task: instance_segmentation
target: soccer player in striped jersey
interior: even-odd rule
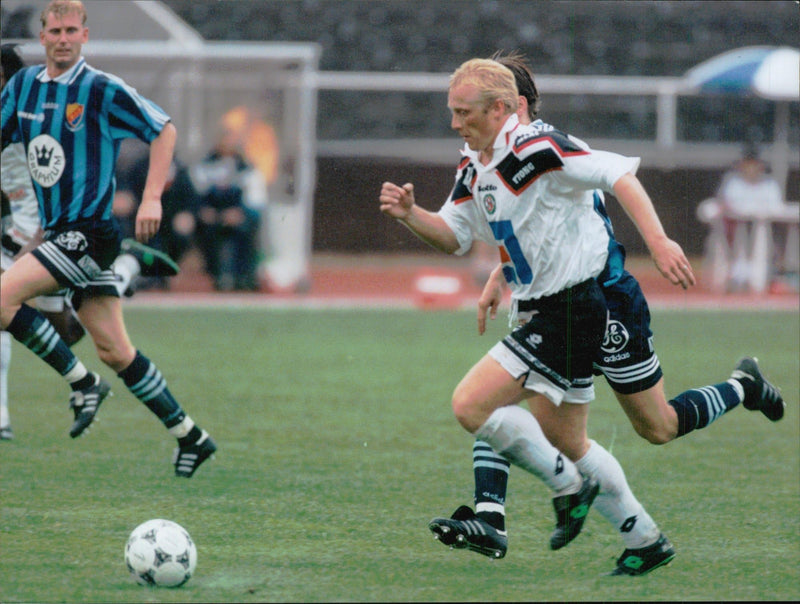
[[[8,203],[8,216],[4,216],[0,254],[0,273],[12,264],[17,256],[22,255],[40,243],[42,238],[37,199],[28,168],[25,149],[21,143],[12,143],[2,150],[0,178],[5,199]],[[149,276],[175,276],[179,271],[178,265],[164,253],[128,238],[122,242],[122,252],[112,264],[117,279],[116,286],[120,293],[128,291],[133,280],[140,275]],[[63,289],[53,294],[38,296],[34,301],[37,309],[52,323],[54,328],[69,346],[75,345],[86,333],[78,318],[67,290]],[[0,441],[13,439],[13,432],[10,421],[8,394],[8,376],[11,358],[11,335],[5,331],[0,331]],[[12,76],[24,66],[17,44],[9,43],[0,45],[2,68],[0,73],[1,89]]]
[[[121,251],[119,229],[110,212],[115,189],[114,170],[121,140],[132,136],[150,144],[150,165],[143,198],[136,216],[136,239],[144,243],[158,231],[162,215],[161,198],[175,145],[176,129],[162,109],[119,79],[89,66],[80,53],[89,36],[86,9],[80,0],[51,0],[41,14],[40,42],[45,50],[46,64],[24,68],[13,77],[2,90],[2,146],[22,142],[38,202],[44,242],[18,259],[0,278],[0,326],[63,376],[71,388],[70,404],[75,418],[69,435],[76,438],[92,423],[103,400],[110,394],[110,385],[96,373],[88,370],[38,310],[25,303],[35,297],[66,287],[73,291],[79,318],[91,336],[100,359],[117,373],[131,392],[155,414],[178,442],[173,462],[176,476],[190,477],[217,448],[207,432],[199,428],[176,401],[156,365],[134,347],[126,331],[116,277],[111,265]]]

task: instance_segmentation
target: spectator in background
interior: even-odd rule
[[[717,194],[717,198],[724,216],[727,241],[733,252],[729,288],[735,291],[747,289],[749,283],[751,269],[747,251],[750,247],[749,242],[749,228],[753,218],[772,214],[782,209],[784,202],[780,185],[767,171],[766,163],[760,158],[758,148],[754,143],[748,143],[745,147],[741,158],[732,169],[724,174]]]
[[[277,136],[273,127],[257,113],[245,106],[237,106],[226,112],[221,119],[222,126],[225,130],[234,134],[238,137],[240,149],[245,159],[262,173],[267,185],[273,185],[278,177],[279,151],[279,144]]]
[[[262,173],[246,160],[241,149],[240,133],[223,127],[213,150],[201,161],[191,168],[191,180],[198,193],[197,224],[197,241],[206,263],[206,269],[213,278],[215,288],[220,291],[242,290],[251,291],[258,288],[256,272],[258,249],[258,235],[261,223],[261,215],[267,203],[267,191],[266,182]]]
[[[724,204],[726,212],[746,216],[758,215],[776,209],[780,210],[784,203],[780,185],[767,171],[766,163],[760,158],[758,147],[754,144],[749,144],[744,147],[742,158],[735,164],[734,168],[724,175],[718,193],[719,201]]]
[[[188,167],[176,160],[172,164],[169,171],[166,189],[162,198],[165,203],[164,216],[165,223],[161,230],[163,249],[173,258],[180,262],[190,248],[194,247],[196,231],[196,217],[198,202],[198,194],[194,187],[190,176]]]
[[[187,166],[174,158],[169,169],[162,198],[163,215],[161,227],[152,241],[153,246],[163,251],[179,264],[187,251],[195,245],[196,227],[196,216],[198,205],[198,194],[194,187]],[[120,178],[120,187],[114,199],[113,210],[125,231],[125,216],[135,216],[144,188],[150,157],[142,154]]]
[[[130,238],[135,236],[135,219],[138,203],[133,191],[126,188],[120,188],[115,192],[112,204],[112,212],[119,225],[122,238]]]

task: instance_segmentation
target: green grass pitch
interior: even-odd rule
[[[664,446],[652,446],[636,435],[602,380],[589,419],[590,435],[617,455],[635,493],[676,546],[678,555],[670,565],[642,578],[607,577],[624,545],[603,518],[591,513],[581,536],[567,548],[551,553],[547,545],[554,518],[549,494],[540,481],[512,468],[507,509],[509,554],[501,561],[443,547],[428,533],[427,520],[472,502],[471,437],[456,424],[449,406],[451,391],[463,374],[506,330],[505,316],[498,317],[484,337],[477,336],[474,311],[257,309],[156,309],[132,307],[125,314],[134,343],[157,364],[189,414],[213,434],[220,451],[189,480],[175,478],[170,460],[175,441],[107,368],[100,369],[114,389],[86,438],[69,439],[68,389],[59,377],[15,341],[10,381],[11,415],[16,439],[0,444],[0,602],[226,602],[465,601],[800,600],[800,434],[798,409],[800,340],[798,312],[653,310],[654,339],[666,375],[668,396],[693,386],[724,381],[741,354],[758,355],[765,374],[783,390],[788,412],[779,424],[739,407],[707,429]],[[197,544],[199,560],[195,576],[179,590],[149,588],[136,585],[123,564],[123,548],[129,532],[144,519],[170,518],[187,528]],[[89,342],[75,347],[89,368],[101,367]]]

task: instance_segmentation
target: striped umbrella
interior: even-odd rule
[[[686,76],[689,86],[701,93],[717,93],[754,94],[760,97],[778,101],[800,101],[800,50],[789,47],[752,46],[731,50],[716,56],[698,65],[687,72]]]
[[[685,74],[686,90],[695,94],[732,94],[754,96],[776,101],[772,158],[771,165],[775,177],[786,192],[790,148],[789,139],[790,104],[800,101],[800,50],[786,46],[750,46],[730,50],[700,63]]]

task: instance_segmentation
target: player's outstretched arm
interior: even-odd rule
[[[665,232],[651,200],[641,183],[635,175],[627,173],[614,183],[614,193],[623,208],[634,223],[642,236],[658,269],[665,278],[675,285],[680,285],[685,289],[696,283],[694,275],[689,262],[679,244],[668,237]]]
[[[424,242],[437,249],[451,254],[457,251],[460,247],[458,240],[453,232],[441,216],[418,206],[415,201],[413,184],[407,183],[402,187],[390,182],[383,182],[379,199],[380,209],[383,213],[400,221]]]

